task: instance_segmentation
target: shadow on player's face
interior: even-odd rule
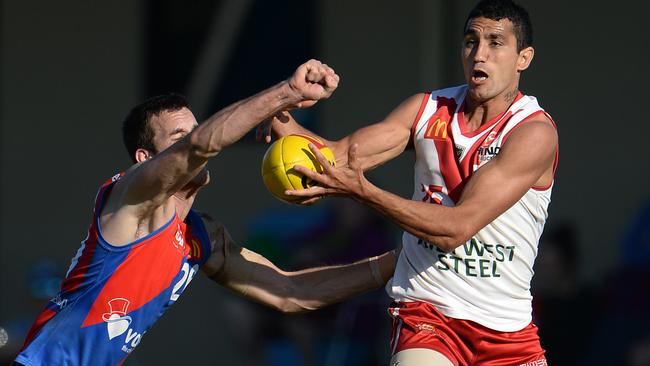
[[[196,119],[193,114],[189,109],[185,107],[175,111],[165,111],[152,118],[150,122],[150,126],[154,134],[153,141],[153,145],[157,152],[163,151],[186,136],[198,126]],[[203,186],[209,183],[209,171],[205,168],[189,183],[196,186]]]
[[[164,111],[157,115],[152,117],[150,121],[150,126],[153,132],[153,145],[158,153],[163,151],[190,133],[198,124],[193,114],[189,109],[184,107],[178,110],[172,111]]]

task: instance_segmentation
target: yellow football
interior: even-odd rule
[[[315,184],[305,176],[301,174],[294,169],[294,165],[301,165],[320,173],[323,171],[322,167],[315,156],[308,147],[309,142],[315,145],[333,166],[335,165],[335,159],[333,153],[322,141],[310,136],[297,134],[285,136],[276,141],[269,147],[264,156],[261,171],[264,183],[270,192],[276,197],[281,200],[289,202],[298,200],[298,197],[289,197],[284,194],[284,190],[303,189],[308,188]]]

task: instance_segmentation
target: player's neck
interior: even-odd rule
[[[468,95],[465,101],[464,113],[465,115],[465,122],[470,131],[473,131],[479,128],[484,124],[503,114],[512,104],[516,100],[518,93],[518,89],[515,89],[485,101],[478,101],[474,100]]]
[[[171,198],[175,206],[176,211],[181,220],[184,220],[189,212],[192,206],[197,193],[200,187],[196,188],[190,188],[186,186],[182,189],[173,195]]]
[[[209,184],[210,180],[209,170],[205,169],[174,194],[171,198],[175,206],[176,211],[181,219],[184,220],[192,206],[195,198],[199,190]]]

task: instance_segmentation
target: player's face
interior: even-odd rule
[[[517,52],[517,41],[512,22],[507,19],[493,20],[482,17],[470,19],[465,30],[462,51],[463,65],[466,79],[469,89],[469,95],[475,102],[484,102],[500,96],[506,96],[517,90],[520,72],[527,68],[532,58],[533,52],[531,46]]]
[[[179,140],[191,132],[198,124],[194,116],[190,110],[185,107],[175,111],[162,111],[159,115],[151,117],[150,126],[154,133],[153,142],[156,152],[160,152],[166,149]]]
[[[150,120],[150,125],[154,133],[153,144],[158,153],[166,149],[187,135],[196,128],[198,124],[192,112],[187,108],[183,108],[175,111],[164,111]],[[204,168],[191,182],[193,185],[200,186],[206,185],[209,181],[209,172]]]

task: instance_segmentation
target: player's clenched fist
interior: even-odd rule
[[[312,106],[319,100],[328,98],[338,86],[339,77],[332,68],[324,64],[317,60],[312,59],[298,67],[292,76],[288,80],[288,84],[293,91],[299,94],[301,100],[296,105],[297,108],[304,108]]]

